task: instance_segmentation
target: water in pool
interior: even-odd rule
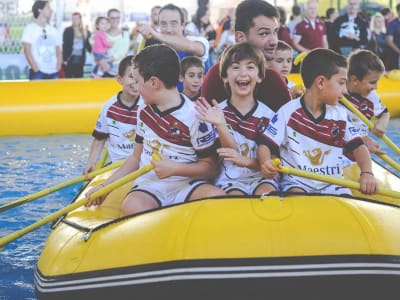
[[[80,175],[87,158],[91,137],[87,135],[68,135],[66,136],[49,136],[37,138],[21,137],[0,138],[0,205],[4,204],[19,198],[36,192]],[[33,279],[34,268],[50,229],[49,224],[42,227],[7,245],[0,254],[0,300],[36,299],[34,292]],[[0,213],[0,236],[5,236],[42,218],[68,204],[80,189],[82,185],[78,184],[4,212]],[[400,146],[400,119],[391,120],[388,130],[388,135],[396,144]],[[391,154],[390,149],[381,143],[382,147]],[[400,163],[400,157],[392,154],[395,159]]]

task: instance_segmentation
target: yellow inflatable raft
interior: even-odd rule
[[[342,197],[330,195],[276,195],[258,198],[254,197],[229,197],[199,200],[126,217],[121,217],[119,207],[124,196],[131,185],[127,184],[109,194],[103,205],[95,209],[80,208],[70,213],[56,223],[45,245],[37,264],[35,275],[35,285],[38,299],[264,299],[388,299],[390,295],[400,295],[400,199],[380,196],[365,197],[353,190],[354,197]],[[400,179],[375,163],[374,171],[381,187],[398,191]],[[353,166],[345,170],[346,178],[357,180],[358,168]],[[92,181],[87,188],[102,183],[109,174],[104,174]],[[77,198],[83,197],[85,190]]]
[[[121,88],[115,79],[62,79],[60,80],[26,81],[4,81],[0,82],[1,99],[0,104],[0,136],[31,135],[66,134],[83,133],[91,133],[93,129],[102,105]],[[378,84],[378,92],[383,102],[388,108],[392,117],[400,116],[399,81],[383,77]],[[299,74],[293,74],[288,78],[297,83],[302,83]]]

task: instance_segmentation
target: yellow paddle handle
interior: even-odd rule
[[[351,189],[360,190],[360,185],[357,181],[347,180],[340,178],[328,176],[293,168],[281,165],[280,159],[277,158],[272,161],[272,165],[277,168],[279,172],[280,172],[310,179],[324,182],[341,186],[346,187]],[[379,188],[377,194],[378,194],[395,198],[400,199],[400,192],[384,189]]]
[[[80,176],[62,183],[56,185],[46,189],[40,191],[30,195],[28,195],[16,200],[0,206],[0,212],[2,212],[12,208],[31,201],[40,197],[44,196],[61,189],[68,186],[81,182],[85,180],[91,179],[98,175],[102,174],[113,169],[120,167],[126,160],[123,160],[112,164],[106,167],[91,172],[86,176]]]
[[[53,221],[85,204],[89,199],[85,197],[53,213],[30,225],[7,236],[0,239],[0,250],[7,244],[32,231],[52,221]],[[149,164],[138,170],[125,176],[106,186],[98,190],[91,195],[91,197],[96,198],[105,195],[109,193],[116,188],[134,180],[139,177],[153,169],[153,165]]]

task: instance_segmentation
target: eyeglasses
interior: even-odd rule
[[[46,29],[41,30],[43,31],[43,36],[42,34],[43,39],[47,40],[45,39],[47,39],[47,34]]]
[[[111,17],[108,19],[113,20],[120,20],[120,17]]]

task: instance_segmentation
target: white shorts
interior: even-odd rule
[[[146,180],[146,179],[139,182],[131,189],[129,193],[136,191],[144,192],[152,196],[158,203],[162,207],[176,204],[186,202],[190,197],[194,190],[199,186],[207,183],[203,180],[191,180],[177,181],[173,182],[160,179],[156,181],[152,180]]]
[[[307,193],[313,193],[328,194],[341,195],[345,194],[348,195],[352,195],[350,189],[340,186],[329,184],[320,189],[317,189],[312,187],[308,185],[302,184],[301,182],[294,180],[288,176],[286,174],[282,179],[280,183],[280,186],[283,192],[287,192],[289,190],[293,188],[299,188],[303,190]]]
[[[265,183],[274,186],[276,190],[279,190],[279,184],[277,180],[275,178],[273,179],[259,178],[261,179],[255,179],[252,181],[229,180],[225,179],[221,180],[218,181],[216,186],[220,188],[226,192],[227,193],[234,190],[238,190],[242,192],[246,195],[254,195],[255,192],[260,185]]]

